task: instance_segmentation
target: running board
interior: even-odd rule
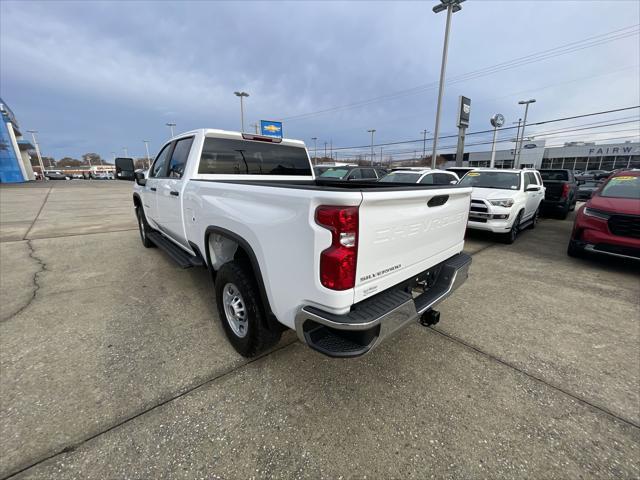
[[[188,253],[158,232],[149,232],[147,235],[148,239],[152,241],[155,245],[166,253],[178,264],[181,269],[190,268],[196,266],[206,266],[203,260],[199,255],[193,256]]]
[[[526,228],[533,224],[534,220],[532,219],[530,219],[520,224],[519,229],[521,230]]]

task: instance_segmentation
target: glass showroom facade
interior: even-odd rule
[[[33,147],[29,142],[23,139],[16,119],[10,108],[0,98],[0,113],[1,117],[0,126],[0,183],[17,183],[35,179],[31,165],[28,150]]]

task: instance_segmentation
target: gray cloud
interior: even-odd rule
[[[130,153],[143,155],[142,139],[150,139],[156,150],[169,133],[164,124],[173,119],[181,130],[204,127],[239,129],[238,103],[232,92],[238,89],[248,90],[247,119],[286,117],[350,103],[437,81],[445,16],[432,14],[430,2],[5,2],[0,3],[1,94],[25,127],[39,129],[44,153],[58,157],[96,151],[107,157],[127,146]],[[471,130],[488,129],[488,116],[499,110],[512,122],[522,113],[516,101],[531,94],[539,100],[530,113],[532,121],[640,103],[637,36],[446,87],[443,122],[444,133],[455,133],[453,122],[457,95],[464,94],[473,98]],[[469,0],[454,17],[448,73],[450,77],[541,50],[638,23],[638,2],[497,2]],[[435,88],[412,95],[285,122],[285,135],[309,141],[313,135],[337,145],[368,143],[367,128],[376,128],[379,141],[416,138],[424,127],[432,131],[436,94]]]

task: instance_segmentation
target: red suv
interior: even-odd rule
[[[617,172],[607,179],[586,203],[578,210],[567,252],[569,256],[576,257],[580,256],[586,251],[626,258],[640,259],[640,170],[635,169]]]

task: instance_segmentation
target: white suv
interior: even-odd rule
[[[469,218],[467,228],[485,230],[501,234],[503,239],[507,243],[514,243],[519,231],[527,227],[534,228],[538,219],[541,203],[545,195],[545,189],[539,172],[531,169],[519,170],[493,169],[488,168],[472,170],[465,175],[460,182],[461,185],[473,187]]]

